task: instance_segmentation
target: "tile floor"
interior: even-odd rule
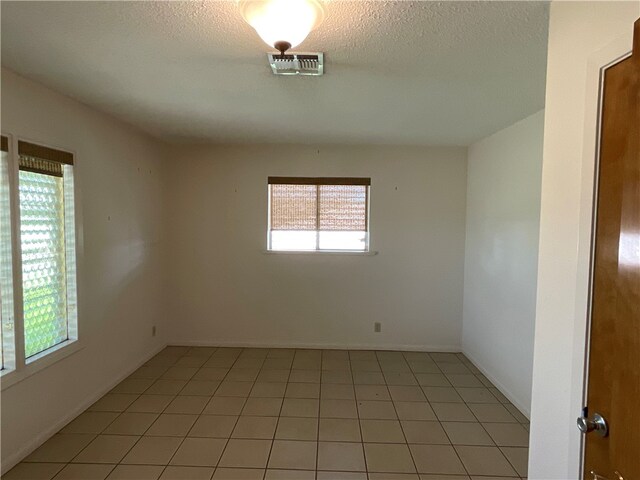
[[[58,480],[152,480],[294,479],[341,480],[462,480],[517,479],[527,477],[528,420],[461,354],[411,352],[168,347],[131,375],[5,475],[3,479]]]

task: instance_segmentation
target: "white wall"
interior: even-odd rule
[[[520,410],[527,414],[530,412],[537,269],[543,129],[543,110],[470,146],[468,152],[466,240],[462,347],[464,352]]]
[[[195,148],[177,153],[168,175],[170,215],[167,232],[171,246],[171,337],[176,343],[438,349],[455,350],[460,348],[465,221],[466,153],[465,148],[337,147],[271,146],[249,146],[243,147]],[[265,254],[267,223],[267,176],[371,176],[371,248],[379,252],[378,256],[345,256],[325,254]],[[382,322],[382,333],[373,333],[373,322]]]
[[[586,302],[588,271],[590,226],[596,129],[598,67],[612,60],[619,54],[630,50],[633,23],[640,15],[640,2],[555,2],[551,5],[550,20],[543,160],[537,306],[535,336],[529,479],[570,479],[579,477],[581,437],[574,424],[582,403],[582,393],[586,322]],[[614,44],[623,46],[617,53],[611,49]]]
[[[85,253],[79,258],[78,273],[80,342],[84,348],[2,391],[1,431],[2,435],[2,467],[5,471],[95,400],[164,344],[161,273],[161,176],[159,172],[163,153],[159,143],[125,125],[4,69],[2,73],[2,132],[44,144],[76,152],[76,177],[81,207],[78,218],[82,223]],[[150,335],[154,323],[161,331],[155,338]]]

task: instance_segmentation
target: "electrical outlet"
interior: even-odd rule
[[[156,336],[156,326],[154,326],[156,325],[152,326],[152,336]]]
[[[376,333],[380,333],[381,331],[381,323],[379,322],[375,322],[374,325],[374,332]]]

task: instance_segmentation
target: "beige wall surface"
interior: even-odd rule
[[[465,354],[526,414],[530,413],[536,291],[544,111],[541,111],[470,146],[468,160],[466,243],[462,347]]]
[[[168,294],[172,341],[192,344],[435,349],[440,350],[459,350],[462,318],[466,174],[466,148],[455,148],[256,146],[177,149],[167,174],[168,208],[167,235],[171,249]],[[378,252],[376,256],[324,254],[265,254],[267,233],[267,176],[371,176],[371,249]],[[373,322],[382,322],[382,333],[374,333]]]
[[[125,125],[13,73],[2,69],[2,133],[75,152],[75,175],[80,207],[77,216],[84,243],[84,253],[78,257],[78,285],[80,340],[82,349],[1,392],[2,467],[4,471],[56,431],[164,345],[161,272],[162,226],[162,184],[160,170],[163,151],[157,142]],[[152,325],[158,325],[159,333],[155,338],[151,336]]]

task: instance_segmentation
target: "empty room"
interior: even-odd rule
[[[640,4],[636,1],[451,1],[231,0],[209,1],[9,1],[1,0],[0,329],[0,475],[7,480],[640,480],[640,50]]]

